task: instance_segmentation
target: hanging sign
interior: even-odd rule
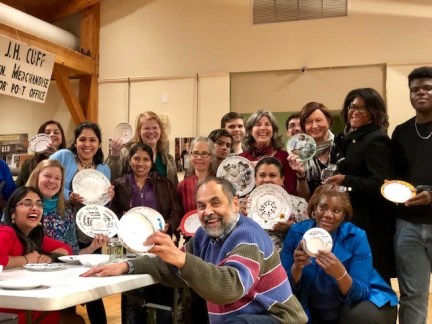
[[[28,45],[7,37],[0,35],[0,94],[3,94],[41,103],[45,102],[54,65],[54,55],[40,49]]]

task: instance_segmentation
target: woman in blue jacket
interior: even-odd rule
[[[348,194],[339,186],[327,184],[318,187],[308,203],[308,213],[312,219],[293,225],[287,234],[281,255],[282,263],[289,277],[293,289],[308,315],[310,323],[396,323],[398,300],[396,294],[372,266],[372,255],[366,235],[364,231],[348,221],[352,215],[352,209]],[[303,248],[302,238],[305,232],[314,227],[323,228],[331,234],[333,241],[333,247],[331,252],[319,251],[315,258],[310,258]]]

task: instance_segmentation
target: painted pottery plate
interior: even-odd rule
[[[303,247],[306,253],[311,257],[315,257],[319,250],[330,252],[332,248],[333,244],[332,238],[330,234],[324,229],[317,227],[312,228],[305,232],[302,239],[303,243]]]
[[[237,156],[230,156],[223,160],[219,166],[216,173],[217,177],[223,178],[227,180],[233,184],[236,188],[238,196],[243,196],[249,193],[254,189],[255,183],[254,168],[251,162],[247,159],[243,157]]]
[[[20,278],[22,279],[15,279],[0,281],[0,288],[10,290],[23,290],[36,289],[41,287],[44,285],[40,282],[39,282],[33,278],[29,279],[31,278],[26,279]]]
[[[141,213],[137,211],[129,211],[120,218],[119,225],[118,236],[121,243],[129,250],[139,254],[144,253],[151,249],[154,245],[145,246],[144,243],[149,236],[155,233],[155,229],[151,220]]]
[[[180,228],[182,233],[187,236],[194,236],[196,231],[201,225],[197,212],[197,210],[191,210],[183,216],[183,217],[180,224]]]
[[[96,234],[104,234],[111,238],[118,233],[119,221],[115,213],[109,209],[103,206],[97,205],[88,205],[81,208],[77,213],[76,218],[76,222],[78,227],[82,232],[88,236],[93,238]]]
[[[272,184],[265,184],[260,186],[259,186],[252,191],[250,195],[250,202],[249,213],[248,215],[265,229],[271,229],[275,223],[288,220],[289,216],[290,216],[292,203],[289,194],[280,186]]]
[[[291,137],[288,141],[286,146],[289,154],[296,154],[300,160],[305,161],[309,160],[313,158],[316,152],[316,143],[314,139],[310,136],[301,132],[300,134],[296,134]]]
[[[58,259],[63,262],[70,264],[80,264],[79,255],[69,255],[67,256],[60,256]]]
[[[47,150],[48,146],[52,143],[50,136],[44,133],[39,133],[32,137],[29,144],[30,150],[36,153],[41,153]]]
[[[381,187],[381,194],[388,200],[397,203],[405,203],[409,199],[416,195],[416,190],[413,185],[407,182],[398,180],[393,180],[384,183]]]
[[[153,226],[156,231],[160,230],[164,230],[165,226],[165,221],[162,215],[157,211],[149,207],[141,206],[137,207],[135,207],[129,210],[130,211],[138,212],[142,214],[146,217],[152,222]]]
[[[23,265],[23,267],[28,270],[35,271],[50,271],[59,270],[63,268],[63,264],[59,263],[30,263]]]
[[[102,173],[96,170],[92,169],[85,169],[78,172],[74,177],[72,181],[72,185],[73,191],[83,197],[83,204],[88,205],[106,205],[110,201],[110,197],[108,193],[108,190],[111,185],[109,179]]]
[[[121,139],[123,144],[125,144],[131,141],[133,137],[133,129],[132,125],[126,122],[122,122],[115,126],[115,127],[113,131],[113,139]]]

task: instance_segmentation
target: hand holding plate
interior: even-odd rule
[[[93,239],[89,247],[89,249],[88,253],[92,253],[97,249],[102,247],[102,246],[110,241],[110,239],[107,235],[101,234],[96,234],[93,238]]]
[[[309,256],[304,250],[303,247],[303,242],[301,241],[300,243],[294,251],[294,262],[293,267],[295,267],[298,269],[303,269],[303,268],[311,263]]]
[[[284,234],[286,234],[288,230],[294,223],[294,218],[291,218],[291,217],[285,221],[281,221],[274,224],[272,230],[272,232],[276,232]]]
[[[118,156],[120,155],[120,151],[124,145],[123,140],[122,138],[113,138],[111,144],[111,156]]]
[[[297,173],[305,173],[304,164],[304,163],[299,157],[299,156],[293,153],[288,156],[287,160],[292,170],[296,172]]]
[[[427,205],[430,205],[432,202],[432,193],[428,191],[423,191],[417,194],[413,197],[409,199],[405,202],[405,206]]]
[[[70,195],[70,202],[73,203],[77,203],[82,204],[84,199],[84,198],[77,193],[71,192]]]
[[[153,234],[147,238],[147,239],[144,243],[146,246],[154,244],[152,248],[148,251],[154,254],[161,258],[165,262],[173,265],[180,269],[183,268],[186,261],[186,254],[176,247],[170,236],[160,231],[158,231]]]
[[[344,273],[346,269],[345,268],[344,266],[336,256],[331,252],[324,251],[320,250],[315,256],[317,264],[329,275],[336,279],[340,278]]]

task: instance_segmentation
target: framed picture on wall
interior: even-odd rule
[[[191,143],[194,139],[194,137],[184,137],[180,138],[175,138],[175,159],[178,173],[179,172],[183,172],[187,170],[190,166],[190,147]]]

